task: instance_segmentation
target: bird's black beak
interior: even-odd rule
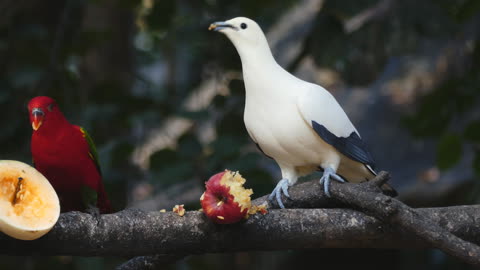
[[[35,131],[39,129],[43,122],[45,114],[42,109],[38,108],[33,108],[32,111],[32,127]]]
[[[208,30],[219,31],[223,30],[224,29],[230,28],[234,30],[238,30],[238,28],[233,25],[230,24],[226,22],[215,22],[211,24],[210,25],[208,29]]]

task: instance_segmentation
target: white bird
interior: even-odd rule
[[[244,17],[238,17],[227,21],[212,23],[208,29],[224,33],[234,45],[241,59],[246,95],[244,118],[246,128],[250,136],[264,154],[274,159],[281,169],[282,177],[270,196],[270,201],[275,197],[280,207],[284,208],[281,198],[281,192],[289,198],[288,188],[297,182],[298,178],[318,170],[323,170],[323,175],[320,180],[326,194],[330,197],[329,188],[330,178],[342,182],[362,182],[375,178],[374,162],[359,134],[344,111],[331,94],[321,86],[304,81],[294,76],[281,67],[274,59],[263,31],[255,21]],[[389,188],[394,193],[393,189]]]

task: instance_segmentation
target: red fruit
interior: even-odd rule
[[[206,183],[206,190],[201,196],[200,201],[204,212],[213,222],[221,224],[229,224],[237,222],[246,217],[251,206],[251,201],[250,197],[254,192],[250,189],[245,189],[243,186],[246,180],[237,172],[233,172],[226,170],[212,176]]]

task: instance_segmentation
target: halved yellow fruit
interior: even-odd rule
[[[58,197],[55,191],[47,179],[39,172],[34,168],[29,165],[22,162],[10,160],[0,160],[0,231],[12,237],[23,240],[34,240],[44,235],[54,226],[58,219],[60,214],[60,206]]]

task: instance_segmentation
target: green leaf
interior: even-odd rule
[[[480,142],[480,120],[479,120],[469,123],[468,125],[465,129],[464,131],[464,135],[465,139],[476,142]]]
[[[440,140],[437,147],[437,165],[441,170],[445,170],[450,168],[456,164],[460,160],[462,152],[462,143],[460,137],[456,134],[445,134]]]

